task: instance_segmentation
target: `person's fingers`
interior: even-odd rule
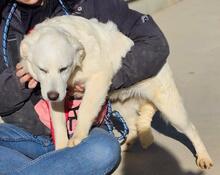
[[[24,67],[19,63],[16,64],[16,69],[20,69]]]
[[[23,84],[28,81],[32,78],[30,75],[31,74],[26,74],[20,78],[20,83]]]
[[[36,87],[38,82],[32,78],[32,76],[28,73],[26,73],[23,67],[19,62],[16,66],[16,75],[19,79],[20,83],[23,84],[27,82],[28,82],[28,88],[32,89]]]
[[[85,89],[83,89],[85,88],[79,85],[75,85],[77,86],[74,86],[74,92],[84,92]]]
[[[30,80],[28,84],[28,88],[33,89],[36,87],[38,82],[34,79],[33,78],[31,79]]]
[[[16,72],[16,76],[20,78],[21,77],[25,75],[27,73],[23,70],[25,69],[20,68],[22,69],[18,69]]]
[[[16,76],[20,78],[21,77],[25,75],[26,73],[21,69],[16,72]]]

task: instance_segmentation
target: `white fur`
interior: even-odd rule
[[[4,120],[3,122],[1,115],[0,117],[0,123],[4,123]]]
[[[27,35],[21,44],[21,55],[23,64],[32,75],[36,79],[41,83],[42,94],[44,99],[48,100],[48,92],[55,92],[59,94],[59,98],[55,101],[51,101],[51,107],[52,121],[55,129],[56,149],[62,148],[66,146],[68,141],[63,113],[63,105],[62,101],[66,94],[66,86],[71,87],[77,82],[85,84],[85,91],[79,111],[78,124],[73,138],[69,139],[69,145],[76,145],[87,136],[90,128],[107,96],[113,101],[113,108],[121,112],[128,124],[131,131],[126,144],[131,144],[133,139],[138,134],[143,145],[145,147],[152,143],[153,137],[150,131],[150,124],[154,113],[158,109],[163,113],[165,118],[171,122],[177,129],[184,133],[189,137],[196,149],[198,158],[197,163],[201,168],[210,167],[212,162],[206,150],[193,125],[188,119],[184,108],[172,77],[168,64],[165,64],[161,71],[153,78],[142,81],[126,89],[122,89],[109,94],[108,91],[112,78],[121,66],[121,60],[133,45],[132,41],[124,35],[118,31],[116,25],[111,22],[105,24],[101,23],[94,19],[90,20],[74,16],[65,16],[61,17],[56,17],[36,26],[31,34]],[[66,71],[59,71],[64,67]]]

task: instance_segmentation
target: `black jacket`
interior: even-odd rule
[[[155,23],[151,16],[142,14],[136,11],[129,9],[127,4],[122,0],[66,0],[65,3],[66,8],[72,15],[79,15],[89,19],[92,18],[96,18],[102,22],[112,21],[117,24],[120,31],[133,40],[135,44],[123,60],[122,67],[114,77],[112,83],[110,91],[130,86],[142,80],[156,75],[164,64],[169,53],[169,50],[167,42],[163,34]],[[31,132],[35,135],[40,135],[49,134],[48,130],[40,121],[34,109],[34,105],[41,97],[38,88],[32,92],[19,84],[14,68],[19,59],[19,44],[26,32],[37,23],[41,22],[48,17],[59,16],[65,14],[61,6],[58,2],[58,0],[50,0],[42,7],[28,7],[29,11],[31,11],[31,15],[25,17],[23,10],[28,8],[20,4],[13,15],[8,36],[8,51],[10,67],[8,69],[4,64],[2,54],[2,49],[0,46],[0,114],[5,122],[11,123],[23,128]],[[0,30],[0,42],[2,39],[2,31],[5,24],[5,20],[8,14],[11,4],[4,4],[2,0],[0,7],[2,10],[1,17],[2,15]],[[37,8],[42,8],[40,13],[35,14],[42,14],[37,18],[32,18]],[[26,20],[29,20],[28,24]]]

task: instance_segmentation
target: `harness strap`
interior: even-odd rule
[[[112,108],[111,103],[108,99],[107,106],[107,113],[104,120],[104,124],[105,124],[107,128],[109,133],[112,135],[114,135],[114,129],[120,133],[120,136],[116,137],[120,144],[124,143],[129,132],[129,129],[125,121],[118,111],[112,111]]]

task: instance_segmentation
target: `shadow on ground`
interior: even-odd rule
[[[140,146],[139,142],[137,140],[131,150],[123,155],[123,165],[122,169],[123,175],[204,175],[202,171],[196,172],[186,172],[183,170],[181,168],[178,161],[175,158],[169,151],[160,146],[156,144],[151,145],[147,150],[143,150]],[[159,132],[180,142],[186,146],[192,153],[195,156],[195,150],[192,144],[188,138],[183,134],[179,132],[172,126],[161,118],[159,111],[155,115],[152,122],[152,127]]]
[[[123,158],[123,166],[121,170],[122,174],[125,175],[204,175],[202,171],[194,172],[187,172],[181,169],[181,167],[179,163],[171,153],[160,146],[156,144],[151,145],[147,150],[143,151],[140,147],[141,146],[137,142],[131,150],[130,152],[124,153]]]
[[[167,122],[162,119],[161,114],[160,112],[157,112],[153,118],[153,120],[151,124],[154,129],[163,134],[176,140],[180,142],[188,148],[192,153],[194,155],[196,154],[195,150],[190,140],[183,134],[179,132],[171,125]]]

